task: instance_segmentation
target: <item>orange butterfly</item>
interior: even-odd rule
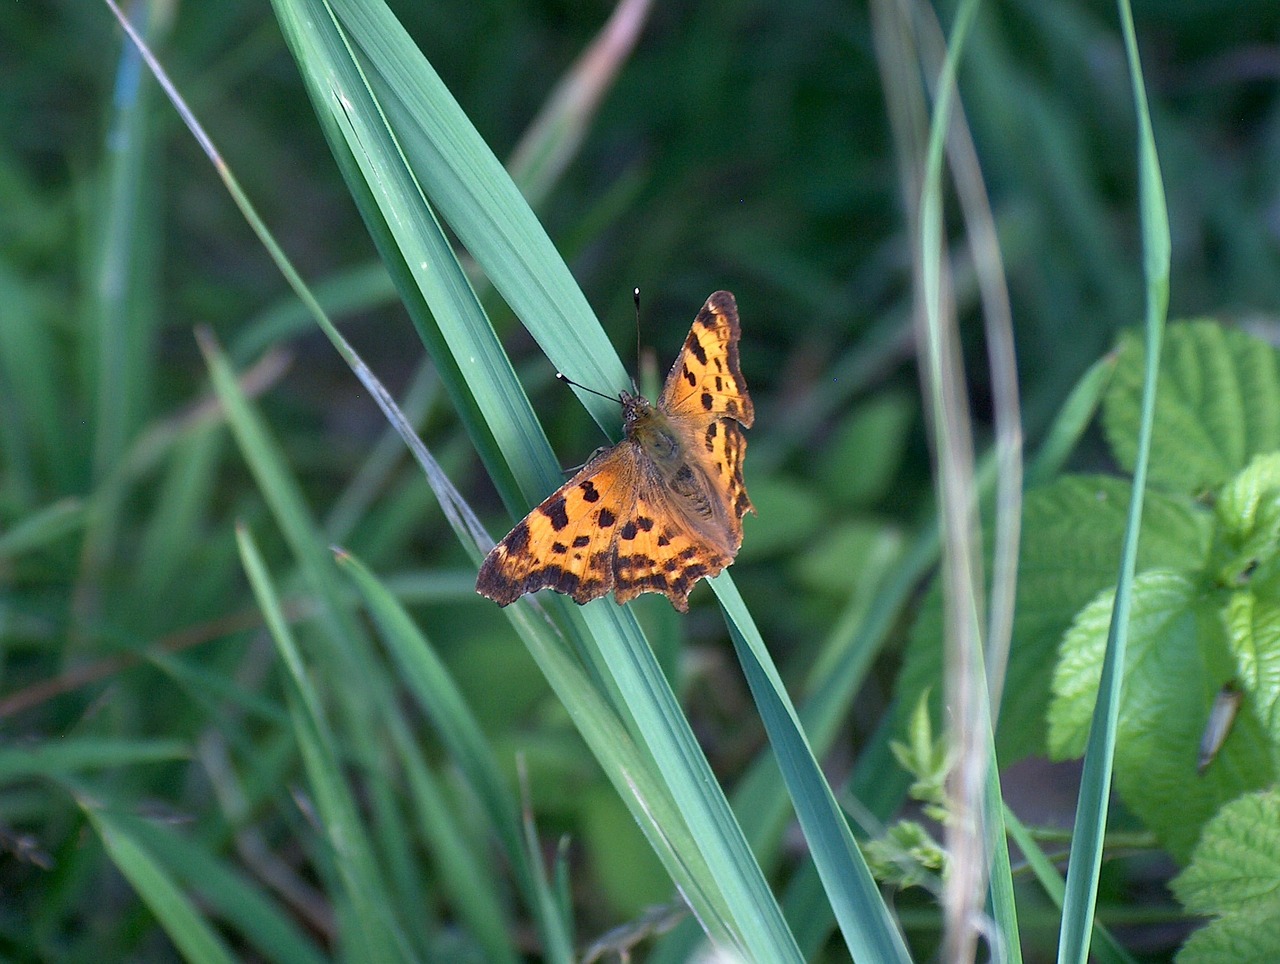
[[[742,540],[742,516],[752,508],[741,474],[746,445],[743,429],[752,426],[755,412],[739,367],[738,345],[740,330],[735,299],[728,291],[713,293],[697,316],[656,403],[624,391],[620,394],[626,438],[594,455],[582,469],[520,522],[487,556],[478,574],[477,591],[505,607],[526,593],[545,588],[568,594],[580,605],[614,591],[620,605],[647,591],[664,593],[678,611],[688,612],[687,594],[698,580],[716,575],[732,562]]]

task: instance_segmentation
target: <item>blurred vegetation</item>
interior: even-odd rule
[[[86,829],[95,799],[176,826],[204,852],[263,871],[245,855],[247,833],[298,874],[281,903],[323,945],[332,923],[307,878],[307,813],[290,797],[300,764],[282,729],[282,678],[237,556],[234,523],[246,521],[273,563],[288,557],[258,490],[217,413],[193,329],[204,325],[229,352],[327,532],[391,584],[435,643],[517,788],[516,756],[544,843],[567,835],[582,942],[670,897],[670,884],[497,608],[473,594],[474,570],[364,391],[300,311],[193,140],[132,58],[104,5],[66,1],[5,6],[0,20],[0,532],[0,733],[6,746],[51,751],[70,737],[101,740],[98,763],[10,762],[0,786],[0,953],[13,960],[168,959],[176,953]],[[537,210],[625,360],[633,354],[632,286],[643,289],[640,365],[664,371],[708,292],[730,288],[743,314],[742,365],[758,411],[745,472],[756,507],[734,575],[789,683],[822,665],[817,643],[838,619],[863,605],[934,507],[910,338],[910,247],[865,6],[807,0],[786,4],[718,0],[704,4],[659,4],[571,165]],[[1074,383],[1141,313],[1133,109],[1113,4],[1015,1],[985,4],[959,80],[999,229],[1012,298],[1028,444],[1032,450]],[[325,142],[268,4],[230,1],[216,4],[136,4],[161,58],[282,244],[374,370],[413,413],[424,439],[497,536],[510,525],[429,368],[417,374],[424,350],[397,301]],[[1280,8],[1270,2],[1138,3],[1135,13],[1173,226],[1172,317],[1211,314],[1275,340],[1280,288]],[[604,4],[446,2],[392,6],[498,157],[505,158],[611,9]],[[639,602],[716,772],[731,786],[761,746],[761,730],[707,589],[695,591],[686,621],[653,596]],[[582,462],[603,439],[515,321],[491,296],[487,302],[565,466]],[[888,655],[852,707],[835,765],[845,769],[885,713],[898,657]],[[980,441],[989,403],[971,274],[960,259],[958,294]],[[1105,445],[1086,437],[1076,467],[1111,469]],[[1144,944],[1156,960],[1183,935],[1179,929]],[[1119,882],[1104,894],[1136,918]]]

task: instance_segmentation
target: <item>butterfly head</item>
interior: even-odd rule
[[[629,392],[624,390],[619,394],[618,399],[622,407],[623,413],[624,427],[629,431],[634,424],[651,416],[655,408],[649,400],[637,392]]]

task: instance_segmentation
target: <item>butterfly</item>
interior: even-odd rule
[[[740,331],[736,302],[730,291],[712,293],[696,317],[656,403],[626,391],[620,392],[625,437],[614,446],[599,450],[574,476],[538,506],[491,550],[479,570],[476,591],[505,607],[527,593],[550,587],[582,605],[613,591],[619,605],[645,592],[664,593],[678,611],[687,612],[689,591],[700,579],[715,576],[732,562],[742,542],[742,517],[752,507],[741,474],[746,445],[743,429],[751,427],[755,413],[740,369],[738,348]]]

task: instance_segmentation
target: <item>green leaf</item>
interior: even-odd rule
[[[1231,593],[1225,614],[1230,643],[1238,668],[1238,682],[1245,695],[1245,701],[1266,728],[1274,751],[1280,747],[1280,599],[1274,595],[1264,596],[1252,588]]]
[[[883,497],[899,470],[916,409],[914,402],[907,395],[889,394],[869,401],[855,408],[838,427],[819,464],[818,478],[825,491],[833,501],[846,506],[865,507]]]
[[[1131,487],[1125,479],[1099,476],[1072,476],[1028,493],[1025,500],[1018,591],[1010,659],[996,742],[1004,765],[1045,748],[1044,706],[1048,703],[1053,666],[1062,636],[1081,607],[1114,582]],[[1157,567],[1189,572],[1203,568],[1210,548],[1213,515],[1188,498],[1149,492],[1143,510],[1143,536],[1138,549],[1138,571]],[[934,584],[913,629],[906,665],[898,683],[899,728],[921,692],[929,687],[941,691],[941,613],[938,587]]]
[[[1233,585],[1244,579],[1246,574],[1274,559],[1280,542],[1280,452],[1255,457],[1246,469],[1233,478],[1219,493],[1216,508],[1219,525],[1219,553],[1227,558],[1215,567],[1221,580],[1228,585]]]
[[[1190,913],[1217,918],[1191,936],[1177,957],[1179,964],[1197,964],[1222,961],[1259,961],[1280,959],[1280,903],[1277,899],[1277,882],[1280,878],[1280,795],[1275,790],[1245,795],[1227,804],[1207,825],[1188,867],[1171,883],[1174,893]]]
[[[1280,449],[1280,382],[1275,351],[1265,343],[1242,332],[1206,320],[1170,325],[1161,362],[1149,478],[1154,485],[1194,493],[1218,486],[1244,467],[1254,455]],[[1126,334],[1121,340],[1118,365],[1103,407],[1103,426],[1115,456],[1127,471],[1132,471],[1135,459],[1144,349],[1136,334]]]
[[[1220,753],[1202,775],[1197,770],[1200,741],[1218,690],[1237,674],[1219,599],[1186,574],[1152,569],[1134,580],[1130,632],[1116,744],[1115,786],[1128,806],[1151,828],[1176,858],[1186,859],[1204,824],[1224,802],[1271,780],[1274,772],[1269,739],[1248,696]],[[1114,595],[1108,590],[1083,609],[1063,641],[1061,659],[1055,672],[1049,716],[1050,753],[1058,759],[1082,754],[1091,722]]]

